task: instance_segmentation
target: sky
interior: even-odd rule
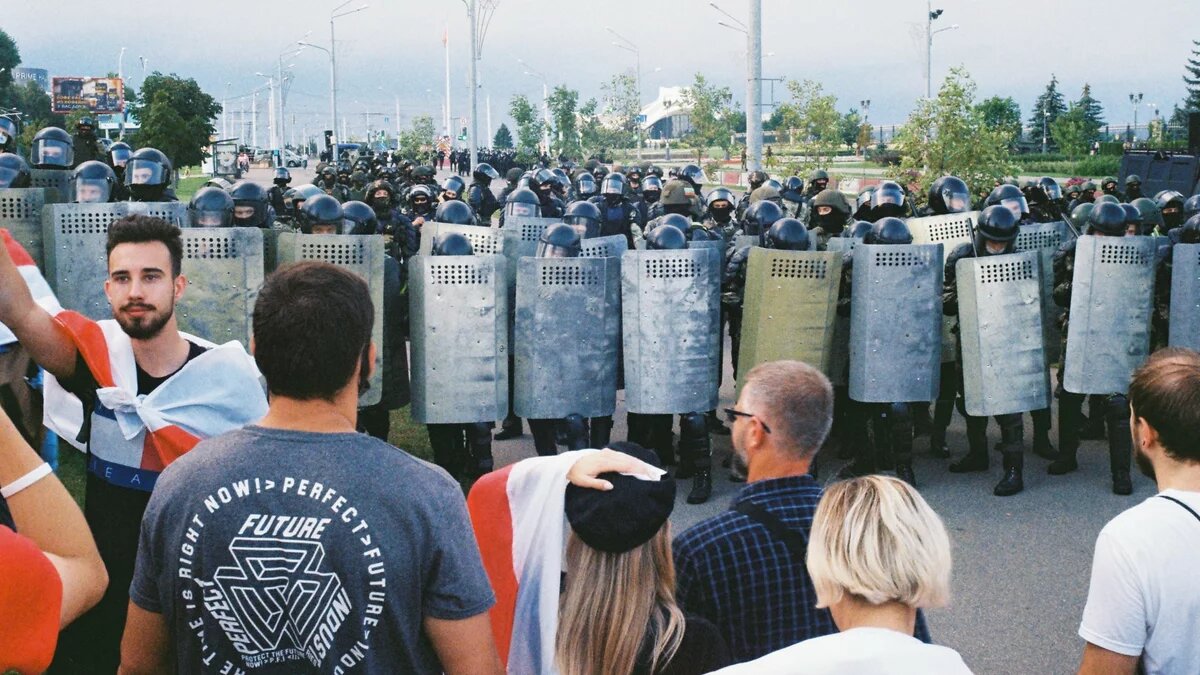
[[[1085,81],[1104,106],[1107,122],[1123,128],[1135,116],[1129,93],[1144,93],[1137,120],[1144,125],[1157,104],[1165,114],[1186,95],[1182,77],[1194,40],[1200,40],[1200,0],[1005,0],[933,0],[933,8],[945,10],[933,28],[959,27],[935,35],[932,63],[934,90],[951,66],[965,66],[978,85],[978,97],[1012,96],[1027,120],[1035,99],[1054,73],[1068,101],[1077,98]],[[18,44],[24,66],[45,68],[53,75],[102,75],[116,70],[124,46],[123,75],[136,88],[141,80],[143,58],[148,72],[159,71],[194,78],[214,99],[226,99],[235,119],[241,106],[251,109],[250,93],[259,87],[260,133],[266,138],[266,78],[279,67],[278,57],[302,39],[328,48],[331,10],[343,0],[206,0],[202,3],[62,0],[6,1],[2,27]],[[620,72],[634,72],[635,54],[614,46],[608,26],[639,47],[643,103],[654,100],[659,86],[687,85],[697,72],[733,91],[736,101],[746,104],[745,35],[717,23],[734,23],[703,0],[499,0],[481,48],[479,112],[481,136],[487,126],[487,97],[491,99],[491,130],[507,121],[508,101],[518,93],[540,102],[543,81],[579,90],[582,100],[601,96],[601,84]],[[763,0],[763,78],[815,79],[836,97],[843,112],[869,99],[872,124],[901,124],[925,88],[924,0]],[[443,34],[449,34],[451,110],[456,120],[467,112],[469,35],[464,0],[351,0],[345,10],[367,4],[368,8],[336,20],[339,113],[353,129],[395,127],[397,101],[402,125],[421,113],[441,122],[446,82]],[[329,119],[329,59],[324,51],[309,48],[282,61],[294,77],[286,104],[289,123],[315,134]],[[717,6],[745,22],[747,0],[719,0]],[[787,101],[783,82],[775,82],[775,102]],[[771,104],[771,82],[763,82],[764,105]],[[73,20],[47,22],[55,16]]]

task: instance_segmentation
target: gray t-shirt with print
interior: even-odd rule
[[[140,608],[163,615],[170,629],[179,673],[335,673],[374,672],[437,673],[442,669],[421,624],[424,618],[460,620],[486,612],[494,602],[470,525],[461,488],[444,471],[368,435],[295,432],[252,426],[204,441],[167,468],[159,478],[144,517],[131,598]]]

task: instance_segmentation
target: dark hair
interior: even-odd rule
[[[356,365],[361,364],[360,389],[368,370],[367,357],[375,316],[367,284],[354,273],[325,262],[310,261],[284,266],[268,277],[259,294],[253,312],[254,357],[265,379],[270,393],[300,400],[322,399],[331,401],[337,392],[345,387],[353,375]]]
[[[1160,441],[1168,456],[1183,462],[1200,462],[1200,437],[1195,433],[1200,427],[1200,353],[1186,349],[1171,348],[1158,351],[1134,373],[1129,390],[1129,399],[1134,416],[1145,420],[1158,434]]]
[[[106,253],[109,257],[116,246],[126,243],[160,242],[166,246],[170,254],[172,266],[172,277],[180,276],[183,251],[180,228],[158,217],[134,214],[126,216],[115,221],[110,225],[107,234]]]

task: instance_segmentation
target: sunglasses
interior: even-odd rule
[[[734,408],[725,408],[724,410],[727,420],[730,424],[734,423],[738,417],[752,418],[756,418],[766,433],[771,433],[770,427],[754,414],[746,412],[740,411]]]

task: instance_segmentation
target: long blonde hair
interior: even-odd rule
[[[670,543],[670,528],[667,522],[651,540],[628,552],[617,554],[597,550],[582,542],[573,532],[569,534],[566,553],[567,571],[565,589],[561,597],[555,649],[557,667],[562,675],[627,675],[633,671],[649,630],[653,643],[650,655],[651,673],[670,661],[679,647],[686,623],[674,597],[675,576]]]

